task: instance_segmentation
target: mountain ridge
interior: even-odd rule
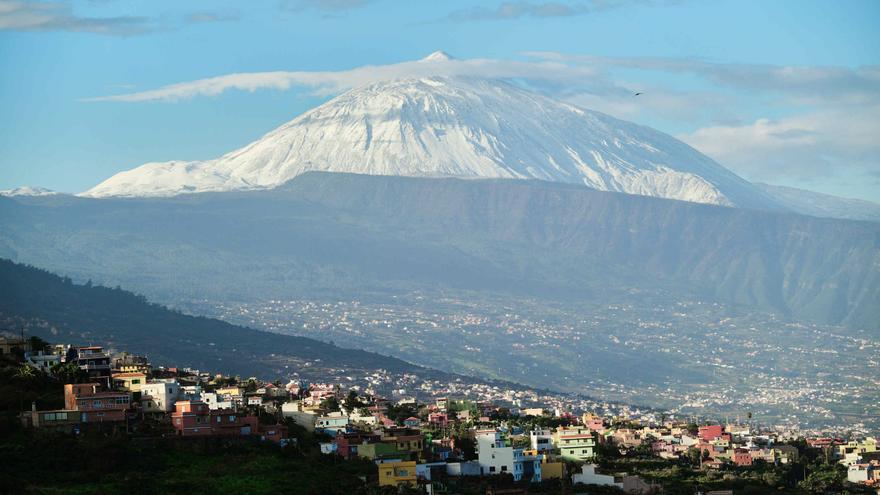
[[[597,297],[610,285],[634,288],[656,286],[676,294],[696,294],[824,322],[876,328],[880,295],[880,278],[875,261],[880,255],[880,227],[875,223],[818,218],[789,213],[732,208],[592,190],[581,186],[542,181],[433,179],[312,172],[271,190],[195,194],[163,198],[97,199],[63,197],[0,199],[0,255],[85,277],[102,276],[107,284],[122,283],[139,291],[186,299],[190,290],[218,300],[285,297],[302,297],[306,294],[398,290],[429,286],[496,291],[523,291],[541,297]]]

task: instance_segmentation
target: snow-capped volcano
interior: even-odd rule
[[[46,188],[27,186],[23,186],[17,188],[2,190],[0,190],[0,196],[16,197],[17,196],[51,196],[61,194],[57,192]]]
[[[149,163],[114,176],[82,194],[90,197],[121,196],[167,196],[186,193],[275,187],[307,171],[320,171],[403,176],[534,179],[582,184],[596,189],[714,204],[763,208],[776,205],[765,193],[684,143],[664,133],[555,100],[501,81],[446,77],[425,77],[376,83],[351,90],[277,128],[251,144],[213,160]],[[449,58],[443,53],[431,55],[426,61]]]

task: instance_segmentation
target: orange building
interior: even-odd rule
[[[111,392],[101,391],[101,386],[97,383],[88,383],[84,384],[68,384],[64,385],[65,410],[81,411],[81,422],[86,423],[92,423],[116,421],[124,421],[126,412],[130,407],[130,394],[126,392]]]

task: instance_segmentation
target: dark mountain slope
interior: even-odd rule
[[[45,271],[0,259],[0,320],[5,322],[7,331],[18,332],[20,322],[26,322],[28,335],[38,335],[49,341],[80,344],[93,342],[148,355],[155,365],[171,364],[273,379],[288,374],[281,368],[286,364],[320,360],[322,367],[356,370],[384,369],[398,373],[428,370],[397,359],[359,350],[346,349],[304,337],[284,336],[232,325],[218,320],[184,315],[150,303],[143,297],[121,289],[78,284]]]

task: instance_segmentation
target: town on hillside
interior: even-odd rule
[[[152,366],[147,357],[94,345],[84,346],[45,342],[39,338],[0,337],[4,387],[40,388],[40,395],[23,393],[15,417],[24,439],[52,435],[85,442],[96,437],[108,442],[175,442],[168,445],[202,445],[206,442],[251,443],[276,449],[279,459],[313,451],[316,469],[360,469],[357,480],[363,493],[504,493],[617,493],[640,494],[669,493],[880,493],[880,455],[875,437],[801,436],[744,421],[720,422],[653,414],[612,414],[547,405],[472,399],[465,396],[415,394],[403,384],[389,396],[372,387],[334,381],[266,380],[233,376],[182,367]]]

